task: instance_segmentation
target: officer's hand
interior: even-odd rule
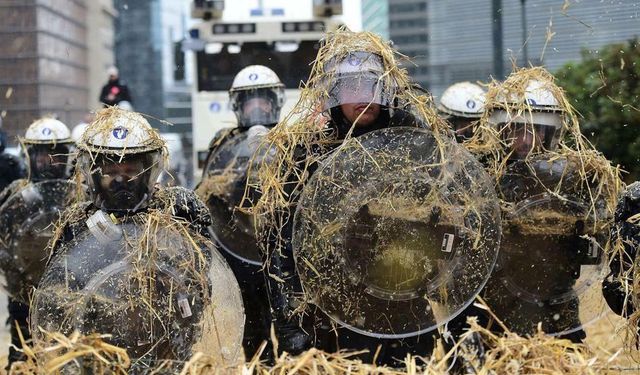
[[[616,280],[604,279],[602,285],[602,291],[606,301],[612,311],[618,315],[628,317],[631,312],[632,314],[632,309],[625,293],[620,282]],[[627,302],[625,307],[625,301]]]

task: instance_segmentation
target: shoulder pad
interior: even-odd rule
[[[212,139],[209,144],[209,150],[213,150],[213,149],[217,148],[223,143],[231,136],[236,134],[239,132],[238,128],[224,128],[219,131],[216,134]]]
[[[149,207],[169,212],[171,215],[182,218],[195,226],[202,226],[206,227],[210,225],[211,221],[208,208],[197,196],[194,191],[178,186],[163,188],[157,191],[153,200]]]

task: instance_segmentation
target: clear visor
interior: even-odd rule
[[[30,176],[31,180],[37,181],[49,179],[65,179],[69,177],[70,169],[69,163],[71,150],[71,145],[67,143],[59,143],[54,145],[50,144],[27,144],[25,148],[27,152],[30,170]]]
[[[455,116],[451,116],[447,119],[455,133],[456,139],[460,142],[469,139],[473,136],[473,124],[479,120],[477,118],[463,117]]]
[[[80,162],[88,184],[91,197],[96,206],[108,211],[135,211],[145,205],[152,191],[155,182],[163,167],[161,151],[153,151],[145,153],[128,155],[121,159],[119,156],[101,154],[94,158],[90,155],[85,153],[81,156]]]
[[[239,127],[249,127],[257,125],[270,125],[278,123],[281,109],[284,99],[284,89],[281,87],[276,88],[275,87],[235,91],[230,94],[231,103],[237,118]]]
[[[562,122],[562,115],[556,112],[532,112],[521,115],[511,116],[507,111],[497,111],[491,115],[490,121],[495,124],[502,138],[506,145],[512,152],[510,158],[520,160],[524,159],[531,154],[545,151],[554,150],[557,146],[561,136]]]
[[[352,73],[348,76],[336,77],[333,83],[327,85],[327,92],[328,96],[325,100],[323,110],[327,110],[345,104],[378,104],[384,106],[390,107],[391,97],[385,89],[385,81],[373,72],[364,72],[355,74]]]

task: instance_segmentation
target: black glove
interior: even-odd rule
[[[312,338],[300,325],[298,321],[289,321],[287,322],[274,322],[276,332],[276,336],[278,340],[278,350],[281,352],[286,352],[293,355],[297,355],[311,348],[312,344]]]

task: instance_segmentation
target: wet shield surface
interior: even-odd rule
[[[30,291],[36,286],[43,272],[49,254],[46,249],[49,239],[51,238],[60,214],[71,201],[76,186],[73,182],[66,180],[49,180],[35,183],[29,183],[10,197],[0,208],[0,228],[3,228],[2,239],[0,243],[0,263],[7,282],[7,291],[12,297],[28,304]]]
[[[99,333],[113,335],[110,343],[126,349],[135,366],[152,365],[158,360],[187,361],[195,352],[200,351],[216,360],[219,366],[234,364],[239,359],[244,320],[242,302],[238,285],[231,271],[221,256],[210,243],[191,236],[183,226],[175,222],[161,221],[148,217],[141,221],[119,224],[111,228],[106,236],[96,236],[86,229],[75,238],[62,246],[49,265],[34,296],[31,311],[31,328],[36,341],[40,338],[39,328],[69,334],[76,330],[83,334]]]
[[[451,319],[472,301],[488,278],[496,259],[500,236],[499,206],[492,183],[474,158],[464,149],[448,140],[438,141],[429,130],[412,127],[380,129],[346,142],[344,147],[327,156],[304,188],[295,214],[293,245],[298,269],[307,297],[334,320],[352,330],[372,337],[389,338],[409,337],[432,330]]]
[[[600,282],[608,272],[604,251],[608,233],[603,202],[591,202],[587,183],[578,173],[578,163],[563,159],[548,161],[540,157],[533,160],[517,162],[510,166],[500,182],[499,191],[509,205],[503,217],[503,237],[500,254],[494,274],[485,288],[485,299],[496,315],[513,331],[523,335],[535,333],[540,322],[544,332],[552,334],[568,334],[580,330],[582,326],[593,321],[606,311],[606,304],[602,295]]]
[[[205,167],[205,178],[198,189],[198,194],[207,205],[211,213],[213,233],[221,249],[246,263],[261,266],[262,260],[255,235],[255,220],[253,215],[244,212],[238,208],[243,202],[243,198],[247,199],[246,206],[251,204],[247,202],[256,202],[259,197],[253,189],[246,189],[248,176],[253,172],[252,165],[255,166],[262,159],[262,155],[254,155],[262,136],[250,136],[250,130],[236,135],[220,146]]]

